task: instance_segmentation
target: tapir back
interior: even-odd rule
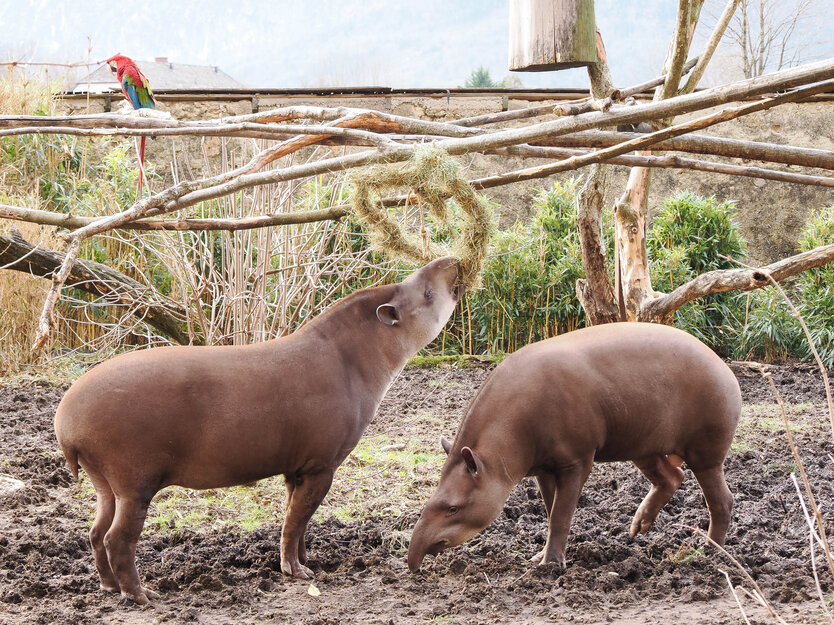
[[[509,357],[494,371],[470,407],[461,429],[463,440],[481,439],[481,432],[503,432],[530,455],[531,466],[571,460],[594,448],[596,461],[630,460],[659,453],[680,455],[697,464],[714,461],[713,455],[723,457],[733,436],[742,405],[738,383],[727,365],[700,341],[680,330],[655,324],[619,323],[583,329],[526,346]]]

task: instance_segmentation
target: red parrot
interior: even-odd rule
[[[116,54],[105,61],[109,66],[111,71],[115,73],[125,96],[130,102],[134,109],[146,108],[155,109],[155,101],[148,80],[133,60],[120,54]],[[144,154],[146,137],[142,136],[140,140],[139,159],[140,163],[139,182],[139,190],[140,196],[143,182],[144,160]],[[115,67],[111,64],[115,63]]]

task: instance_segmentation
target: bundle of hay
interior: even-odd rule
[[[357,218],[369,231],[372,245],[392,257],[424,265],[439,256],[450,255],[460,259],[460,282],[468,288],[477,287],[492,230],[492,210],[486,198],[477,194],[462,174],[460,165],[442,150],[431,146],[421,146],[416,149],[413,157],[407,162],[391,165],[378,165],[363,169],[351,179],[353,187],[352,209]],[[412,189],[419,202],[427,207],[436,224],[449,232],[454,243],[450,251],[432,242],[424,232],[422,241],[405,233],[391,213],[380,205],[376,197],[387,189],[405,187]],[[447,199],[455,202],[460,208],[461,217],[459,226],[455,229]]]

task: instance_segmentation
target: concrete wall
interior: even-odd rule
[[[177,119],[209,119],[289,105],[342,106],[374,109],[411,117],[443,121],[468,116],[558,102],[582,96],[581,92],[528,92],[524,93],[490,92],[471,93],[458,91],[367,93],[286,92],[223,94],[158,94],[159,109],[170,111]],[[653,173],[649,207],[654,212],[669,195],[686,190],[737,202],[738,220],[749,242],[751,258],[759,262],[768,262],[794,253],[797,239],[811,211],[834,204],[834,187],[816,187],[684,170],[656,169]],[[834,136],[831,131],[834,114],[834,99],[827,97],[810,102],[786,105],[715,126],[704,133],[728,137],[834,150]],[[170,172],[173,153],[181,175],[201,175],[221,155],[221,139],[177,138],[176,142],[165,140],[149,141],[147,155],[159,172]],[[500,205],[499,212],[502,226],[530,216],[532,199],[538,189],[549,187],[555,178],[563,180],[581,174],[582,170],[553,177],[489,190],[487,194]],[[461,157],[474,178],[546,163],[542,160],[476,155]],[[102,112],[118,102],[119,97],[91,96],[89,101],[83,96],[69,96],[64,102],[66,111],[71,113]],[[606,201],[611,205],[624,188],[628,168],[613,166],[614,174]],[[232,142],[238,159],[248,158],[254,148],[253,141]],[[527,120],[506,124],[518,126],[533,123]],[[773,166],[780,169],[799,170],[788,166]],[[710,160],[722,160],[717,157],[702,156]],[[810,170],[822,176],[828,172]],[[686,117],[702,116],[703,112]]]

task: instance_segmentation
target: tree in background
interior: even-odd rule
[[[814,41],[808,38],[809,26],[813,19],[814,0],[740,0],[738,8],[727,30],[727,39],[731,44],[735,56],[740,59],[741,69],[745,78],[750,78],[781,69],[798,65],[807,60]]]
[[[497,81],[492,78],[489,69],[479,65],[477,69],[473,70],[463,86],[465,88],[519,88],[523,87],[523,83],[517,75],[509,74],[501,81]]]

